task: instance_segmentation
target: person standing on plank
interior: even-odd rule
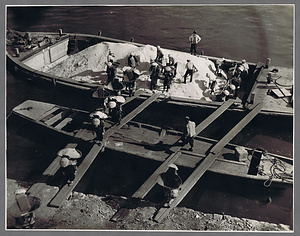
[[[195,122],[191,121],[189,116],[186,116],[185,119],[186,123],[185,128],[183,134],[182,140],[184,144],[190,143],[190,147],[189,151],[193,151],[194,143],[194,138],[196,134],[195,127]]]

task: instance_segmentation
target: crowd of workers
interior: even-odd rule
[[[247,75],[248,77],[249,66],[244,58],[241,64],[233,63],[231,67],[225,71],[224,68],[225,60],[216,60],[215,64],[215,68],[210,68],[215,76],[210,76],[208,85],[209,93],[213,99],[220,101],[226,100],[226,99],[237,96],[237,92],[241,87],[244,80],[245,82]],[[141,73],[137,68],[140,64],[139,59],[137,56],[130,53],[127,60],[128,66],[123,66],[123,77],[116,75],[116,68],[119,64],[114,61],[114,54],[110,51],[109,51],[106,64],[107,66],[106,73],[107,71],[107,85],[113,90],[120,94],[120,92],[125,86],[125,90],[129,92],[129,96],[132,96],[137,88],[136,82]],[[149,89],[154,92],[157,88],[158,81],[163,79],[163,92],[169,92],[172,82],[176,76],[178,63],[176,62],[171,54],[165,55],[164,54],[160,46],[157,45],[156,58],[150,60],[150,85]],[[198,71],[192,60],[188,59],[185,66],[186,71],[183,76],[183,83],[187,84],[187,79],[189,76],[189,81],[192,82],[194,73]],[[190,44],[190,51],[191,55],[197,55],[197,44],[202,40],[195,30],[189,38]]]

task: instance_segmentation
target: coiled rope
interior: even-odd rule
[[[293,177],[293,172],[291,173],[287,173],[286,167],[281,160],[278,159],[274,157],[275,158],[272,158],[270,157],[265,149],[260,148],[260,149],[262,152],[263,156],[265,156],[272,164],[270,167],[270,171],[269,178],[264,182],[264,186],[266,187],[270,187],[272,183],[274,178],[277,179],[281,179],[286,182],[288,181],[292,181]],[[257,166],[258,170],[258,173],[261,175],[267,175],[264,170],[264,165],[261,164]],[[255,150],[253,150],[252,157],[259,159],[259,158],[254,155],[253,155]]]

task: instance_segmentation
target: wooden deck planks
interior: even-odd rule
[[[43,115],[39,117],[36,119],[42,122],[46,121],[47,120],[53,116],[53,113],[59,109],[61,109],[57,106],[55,106],[43,114],[41,114]]]
[[[135,92],[133,96],[129,97],[127,97],[125,102],[126,103],[122,104],[122,106],[132,101],[144,92],[143,90],[139,90]]]
[[[50,125],[51,125],[63,118],[64,112],[63,110],[62,112],[61,112],[54,116],[44,122],[45,124]]]
[[[183,184],[180,192],[178,197],[174,199],[174,201],[170,204],[170,208],[161,208],[158,212],[154,218],[155,221],[160,222],[169,212],[173,208],[177,206],[193,187],[202,176],[209,168],[216,159],[222,148],[244,128],[261,110],[263,106],[259,104],[249,112],[232,130],[228,133],[213,147],[208,155],[203,161],[193,172]]]
[[[104,137],[104,141],[100,144],[95,144],[87,155],[79,166],[74,180],[72,185],[71,186],[67,185],[64,185],[63,187],[54,198],[50,201],[49,206],[58,207],[60,207],[63,202],[68,196],[70,193],[76,186],[80,180],[86,172],[100,151],[104,148],[105,139],[106,139],[116,131],[121,128],[121,127],[127,123],[142,111],[154,101],[157,99],[160,94],[161,93],[157,93],[153,95],[130,113],[121,120],[120,124],[113,127],[106,131]],[[79,131],[77,135],[82,135],[83,131]]]
[[[76,116],[77,112],[74,112],[72,113],[68,116],[65,118],[59,123],[54,127],[57,129],[61,129],[65,127],[68,123],[72,121],[75,116]]]

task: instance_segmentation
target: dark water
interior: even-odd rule
[[[166,48],[189,51],[188,36],[196,29],[203,39],[197,49],[208,55],[240,60],[244,58],[252,62],[265,61],[268,57],[272,59],[272,66],[293,67],[293,10],[291,6],[224,6],[146,7],[127,6],[123,7],[26,7],[19,8],[11,7],[7,9],[7,25],[14,29],[24,31],[57,31],[62,28],[64,32],[73,32],[97,34],[100,29],[104,36],[128,40],[132,37],[137,41],[145,44],[160,45]],[[235,180],[220,178],[215,176],[205,175],[196,186],[196,190],[189,194],[182,204],[205,212],[223,212],[227,214],[278,223],[293,224],[292,214],[293,196],[293,190],[275,191],[250,184],[240,183]],[[103,158],[97,159],[75,190],[79,191],[90,192],[101,195],[114,194],[130,196],[155,169],[159,163],[126,156],[115,156],[109,153]],[[7,177],[23,181],[31,182],[41,174],[55,156],[57,151],[65,146],[66,142],[48,137],[32,139],[24,135],[12,133],[8,128],[7,143]],[[292,156],[293,152],[293,125],[290,121],[283,119],[266,119],[260,118],[254,120],[244,131],[235,138],[234,142],[249,146],[258,145],[277,153]],[[11,111],[13,107],[28,99],[38,100],[78,108],[89,109],[93,101],[86,95],[69,90],[57,91],[48,87],[43,87],[15,78],[8,72],[7,77],[7,116]],[[207,136],[219,136],[220,124],[208,131]],[[42,132],[33,129],[31,136],[42,137]],[[158,117],[162,116],[165,110],[157,108]],[[138,118],[151,120],[147,114]],[[273,200],[269,205],[266,200],[271,195]],[[176,124],[176,114],[171,117]],[[175,110],[169,110],[167,114],[173,114]],[[224,119],[221,124],[227,123]]]

